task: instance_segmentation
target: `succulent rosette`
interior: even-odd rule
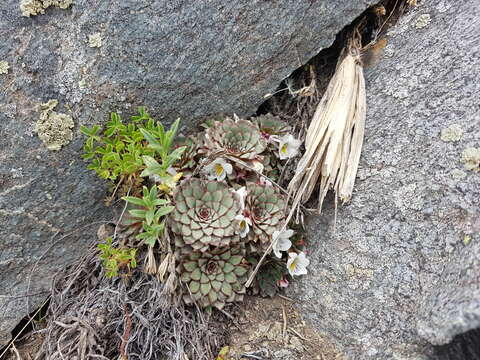
[[[180,280],[189,288],[184,290],[183,295],[184,302],[189,304],[195,301],[199,306],[204,307],[212,306],[221,309],[228,302],[243,301],[243,295],[246,291],[245,286],[248,276],[249,266],[244,258],[245,252],[241,246],[230,248],[217,248],[207,252],[194,252],[183,258],[177,269],[180,275]]]
[[[256,126],[249,121],[240,119],[236,121],[230,118],[226,118],[223,122],[218,121],[214,123],[212,127],[208,128],[205,133],[204,149],[202,151],[205,153],[211,153],[217,151],[221,152],[228,156],[234,157],[243,160],[251,160],[258,159],[260,154],[266,149],[267,143]]]
[[[261,115],[253,119],[264,137],[268,139],[271,135],[282,135],[290,130],[289,125],[278,117],[270,113],[263,115]]]
[[[223,182],[201,180],[196,178],[192,178],[183,182],[177,189],[174,195],[174,200],[175,208],[170,217],[170,224],[171,230],[175,236],[177,244],[185,244],[191,247],[195,251],[206,251],[211,246],[229,246],[239,242],[240,238],[236,231],[235,222],[235,218],[240,212],[240,204],[237,194]]]
[[[286,217],[286,200],[284,196],[276,190],[275,186],[258,184],[247,184],[247,190],[248,190],[245,201],[246,210],[248,213],[252,223],[252,229],[251,233],[254,241],[259,241],[262,243],[266,243],[271,241],[273,233],[281,228]]]

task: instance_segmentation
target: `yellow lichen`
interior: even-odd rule
[[[7,74],[10,67],[8,63],[9,62],[4,61],[0,61],[0,74]]]
[[[470,235],[465,235],[463,239],[463,242],[465,246],[468,246],[470,244],[471,240],[472,239]]]
[[[480,148],[477,148],[472,147],[465,149],[462,153],[461,160],[464,164],[465,169],[467,170],[471,170],[476,172],[480,171]]]
[[[461,180],[465,178],[466,177],[466,173],[463,171],[459,169],[453,169],[451,173],[452,177],[456,180]]]
[[[51,6],[58,7],[63,9],[67,9],[73,2],[73,0],[21,0],[20,4],[20,8],[23,16],[29,17],[34,16],[40,14],[44,14],[46,9]]]
[[[53,109],[57,106],[58,102],[57,100],[49,100],[49,102],[39,105],[40,117],[36,124],[35,130],[40,138],[49,150],[59,151],[61,147],[67,144],[72,140],[73,136],[72,128],[74,127],[74,123],[72,117],[68,115],[55,112]]]
[[[431,21],[431,16],[428,14],[421,14],[416,21],[415,26],[418,29],[424,28],[424,27],[428,26]]]
[[[96,34],[89,35],[89,46],[93,48],[98,48],[102,46],[102,38],[100,33],[94,33]]]
[[[451,142],[458,141],[461,139],[463,135],[463,131],[459,124],[453,124],[452,125],[446,128],[441,131],[441,140],[442,140],[446,142],[453,141]]]

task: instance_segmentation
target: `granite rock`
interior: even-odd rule
[[[104,185],[85,169],[80,157],[83,139],[78,130],[80,126],[103,122],[109,111],[117,111],[126,116],[134,112],[137,106],[144,104],[155,118],[168,122],[177,117],[184,119],[184,124],[219,113],[252,114],[263,99],[263,95],[274,90],[281,80],[324,47],[331,45],[336,33],[375,1],[369,0],[310,1],[216,0],[125,0],[119,1],[75,0],[71,6],[49,6],[44,13],[28,17],[21,16],[20,0],[3,0],[0,5],[0,60],[10,67],[0,75],[0,274],[0,346],[8,340],[12,329],[27,312],[25,293],[35,294],[47,290],[52,275],[56,270],[78,257],[92,240],[93,228],[80,228],[94,221],[111,219],[113,214],[101,204],[105,193]],[[48,151],[33,131],[39,116],[36,105],[58,99],[57,112],[72,117],[74,124],[72,141],[57,152]],[[42,295],[28,297],[31,311],[43,301]],[[75,229],[80,229],[68,238],[61,237]]]
[[[431,353],[431,345],[446,344],[456,335],[480,327],[480,174],[464,168],[461,158],[463,149],[480,146],[480,108],[478,103],[480,67],[478,34],[480,30],[480,7],[478,1],[425,0],[390,29],[384,57],[378,65],[366,71],[368,111],[364,146],[352,201],[339,209],[335,232],[333,228],[334,210],[328,207],[322,215],[309,216],[308,223],[311,243],[309,251],[311,262],[309,275],[296,282],[289,295],[300,300],[305,315],[322,332],[334,340],[351,359],[426,359]],[[442,130],[455,124],[463,130],[460,138],[453,141],[442,141]],[[419,27],[417,21],[428,17],[430,21]]]

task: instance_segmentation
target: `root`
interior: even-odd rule
[[[131,276],[112,280],[105,278],[101,264],[97,256],[96,248],[92,248],[87,256],[64,272],[56,275],[53,281],[50,307],[45,340],[36,360],[48,359],[52,360],[77,359],[81,360],[100,359],[112,359],[145,360],[164,359],[181,360],[188,359],[211,360],[225,340],[226,332],[219,324],[224,323],[224,315],[217,313],[207,317],[195,308],[188,308],[167,294],[162,283],[154,276],[138,271]]]

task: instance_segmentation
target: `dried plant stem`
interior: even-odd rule
[[[362,65],[360,59],[360,35],[355,29],[352,36],[339,61],[334,75],[330,81],[326,90],[315,111],[306,135],[305,146],[306,150],[298,164],[294,176],[288,186],[288,193],[291,204],[291,209],[283,227],[281,231],[285,230],[288,224],[294,215],[304,203],[308,201],[318,183],[320,183],[318,211],[320,212],[327,192],[332,187],[343,202],[348,201],[352,194],[363,142],[366,110],[365,84]],[[250,275],[245,287],[250,287],[264,260],[273,249],[273,243],[271,243]]]
[[[321,101],[318,105],[308,130],[305,143],[306,151],[298,164],[296,172],[288,187],[289,197],[293,199],[292,206],[293,211],[301,204],[309,200],[318,182],[320,182],[318,211],[321,211],[324,199],[329,189],[333,188],[336,194],[344,203],[350,199],[357,170],[363,141],[366,108],[365,93],[365,85],[362,66],[360,60],[360,47],[352,41],[345,51]]]

